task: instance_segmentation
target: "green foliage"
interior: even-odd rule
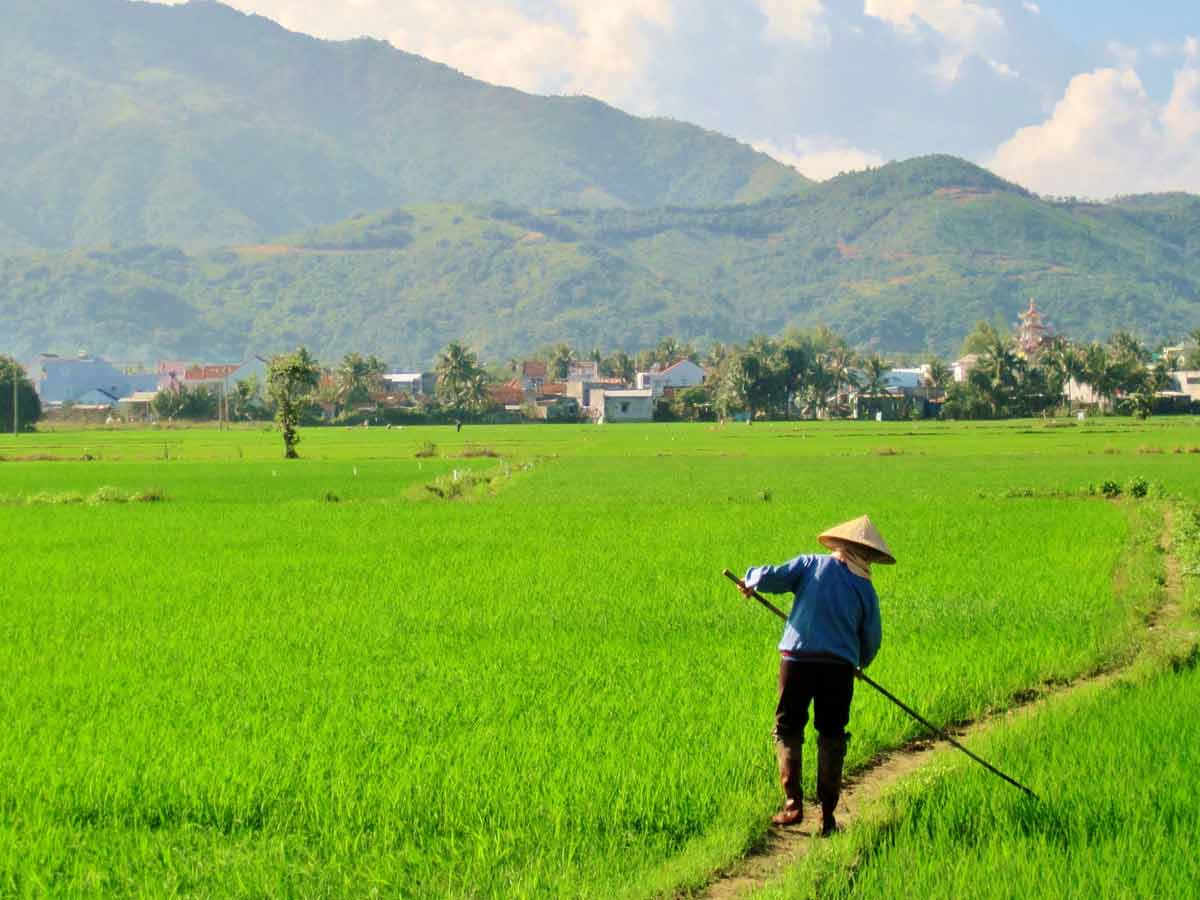
[[[184,384],[176,388],[160,390],[151,401],[151,409],[160,419],[179,419],[202,421],[215,419],[218,414],[220,399],[215,391],[206,386],[190,388]]]
[[[19,355],[82,345],[120,359],[152,359],[165,355],[242,358],[300,340],[328,359],[356,351],[410,369],[426,368],[448,342],[467,336],[482,359],[505,360],[562,342],[582,348],[601,346],[631,354],[671,335],[678,350],[827,325],[855,345],[881,352],[952,355],[978,320],[1012,321],[1032,293],[1059,329],[1077,341],[1102,340],[1119,328],[1136,328],[1144,341],[1175,341],[1195,325],[1194,297],[1200,294],[1200,253],[1182,254],[1177,247],[1189,227],[1200,229],[1200,207],[1186,207],[1172,233],[1137,208],[1048,204],[959,161],[935,156],[836,178],[796,196],[731,207],[601,211],[564,208],[536,213],[540,230],[507,207],[434,205],[369,215],[277,240],[275,245],[209,251],[146,247],[0,254],[0,316],[11,325],[11,346]],[[376,233],[397,227],[400,220],[413,239],[400,248],[366,249]],[[44,324],[48,315],[58,324],[47,348]],[[1034,240],[1025,220],[1038,222]]]
[[[487,375],[479,365],[477,356],[455,341],[447,346],[438,359],[436,370],[438,375],[437,394],[439,401],[450,409],[459,413],[480,413],[487,409],[490,403],[487,391]]]
[[[17,429],[25,432],[32,431],[42,415],[42,409],[39,397],[32,382],[28,379],[25,369],[10,357],[0,355],[0,432],[14,433],[14,383],[16,388]]]
[[[316,390],[320,379],[320,369],[305,347],[300,347],[292,354],[275,356],[269,361],[267,375],[268,394],[276,409],[276,421],[282,433],[285,459],[296,459],[298,455],[295,448],[300,439],[296,429],[300,423],[310,395]]]

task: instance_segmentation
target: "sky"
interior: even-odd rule
[[[1200,193],[1200,4],[1195,0],[684,0],[226,0],[232,7],[272,18],[290,29],[328,38],[375,37],[493,83],[545,94],[589,94],[634,114],[669,116],[734,136],[817,178],[933,152],[963,156],[1044,195],[1094,197],[1182,189]]]

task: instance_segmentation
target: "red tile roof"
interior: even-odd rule
[[[522,375],[529,378],[545,378],[547,374],[547,364],[539,361],[527,361],[522,364]]]

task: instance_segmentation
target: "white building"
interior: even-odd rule
[[[578,382],[598,382],[601,378],[600,363],[592,360],[570,362],[567,379],[567,383]]]
[[[404,393],[412,397],[431,395],[436,391],[436,373],[392,373],[384,376],[384,380],[388,386],[389,390],[394,393]]]
[[[966,382],[971,371],[977,366],[979,358],[979,354],[969,354],[953,362],[951,367],[954,381],[960,384]]]
[[[599,410],[598,422],[649,422],[653,420],[654,400],[653,390],[647,389],[641,390],[614,390],[592,391],[593,406]]]
[[[656,367],[647,372],[637,373],[637,389],[652,391],[654,397],[661,396],[666,388],[685,388],[698,386],[704,383],[707,373],[703,368],[690,360],[683,359],[663,369]]]
[[[1183,370],[1170,373],[1172,383],[1168,390],[1187,395],[1193,403],[1200,402],[1200,370]]]

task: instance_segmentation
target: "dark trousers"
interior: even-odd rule
[[[814,725],[819,735],[829,738],[843,738],[849,719],[854,686],[854,670],[848,663],[799,661],[781,657],[779,680],[779,698],[775,718],[775,737],[781,741],[792,742],[802,741],[810,704],[814,706]]]

